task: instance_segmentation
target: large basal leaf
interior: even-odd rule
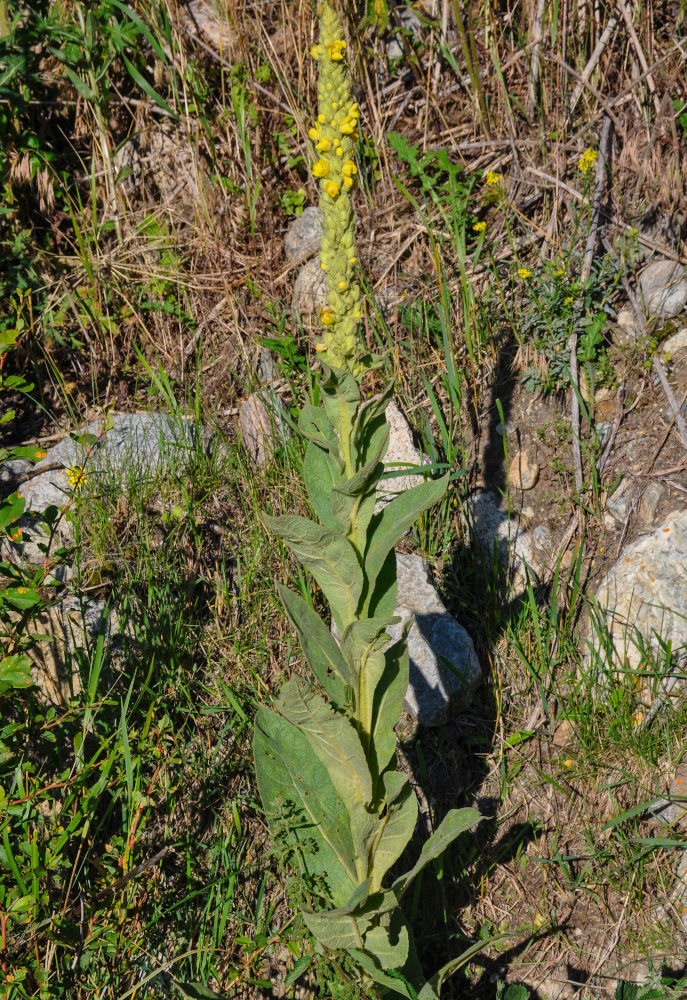
[[[340,482],[341,477],[330,454],[323,450],[311,441],[306,450],[303,469],[304,479],[310,502],[318,518],[324,526],[335,532],[340,532],[339,522],[332,512],[332,491],[335,485]]]
[[[329,602],[335,621],[341,634],[354,617],[362,588],[362,573],[354,549],[347,540],[340,535],[305,518],[294,515],[285,515],[277,517],[263,515],[267,527],[283,538],[298,558],[314,576]]]
[[[327,770],[330,780],[349,812],[355,804],[368,805],[372,798],[372,786],[370,773],[358,734],[346,716],[338,713],[315,692],[294,678],[284,685],[277,703],[278,709],[288,721],[299,729],[308,741],[314,753]]]
[[[345,703],[345,687],[353,685],[349,669],[331,632],[316,612],[294,593],[278,582],[277,589],[291,624],[297,630],[303,651],[309,665],[320,685],[334,704],[342,708]]]
[[[440,479],[426,482],[405,491],[385,506],[383,510],[372,518],[368,531],[369,542],[365,558],[365,572],[369,589],[368,604],[375,604],[374,595],[377,577],[382,569],[389,553],[408,528],[415,522],[422,511],[434,505],[445,494],[449,478],[447,474]]]
[[[371,956],[358,949],[351,949],[350,954],[365,972],[367,972],[375,983],[383,987],[385,1000],[395,1000],[399,997],[409,1000],[418,1000],[418,993],[402,974],[394,975],[391,970],[387,971],[381,970]]]
[[[437,857],[462,833],[469,829],[481,820],[481,816],[474,808],[457,809],[451,810],[444,818],[437,829],[423,845],[419,859],[411,870],[397,879],[393,884],[392,889],[399,900],[412,882],[428,863]]]
[[[293,850],[302,874],[309,877],[316,890],[320,881],[324,879],[330,904],[336,907],[346,902],[357,887],[355,853],[348,811],[337,793],[325,768],[313,752],[310,743],[300,731],[274,711],[261,707],[256,716],[253,747],[258,787],[272,835],[278,845],[284,845]]]

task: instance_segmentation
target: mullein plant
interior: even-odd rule
[[[376,514],[374,508],[389,437],[384,411],[392,395],[393,382],[380,394],[363,400],[360,389],[371,364],[360,337],[361,293],[356,279],[355,218],[351,201],[357,170],[353,157],[360,110],[351,95],[341,23],[326,2],[320,9],[320,40],[310,54],[319,62],[318,119],[309,133],[316,154],[312,172],[319,179],[323,224],[321,265],[326,277],[327,304],[323,310],[321,340],[316,346],[323,371],[318,380],[320,405],[304,404],[298,426],[308,442],[304,463],[305,484],[317,521],[294,515],[263,516],[268,529],[280,536],[314,577],[330,607],[340,641],[310,605],[280,584],[279,594],[312,673],[310,682],[294,677],[285,684],[272,706],[259,709],[255,723],[254,753],[259,791],[276,851],[293,873],[288,890],[321,954],[331,960],[360,996],[437,998],[443,981],[461,960],[452,961],[425,983],[410,930],[399,904],[421,870],[480,817],[474,809],[451,810],[420,850],[416,863],[405,874],[389,875],[414,835],[418,812],[417,799],[406,776],[397,767],[395,730],[408,682],[407,630],[392,644],[387,629],[400,620],[394,616],[397,586],[395,545],[419,515],[443,497],[448,477],[424,483],[401,494]],[[293,973],[304,971],[310,959],[302,958]]]

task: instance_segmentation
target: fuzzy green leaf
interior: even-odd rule
[[[361,946],[364,933],[370,928],[372,921],[369,915],[359,913],[368,899],[370,887],[370,879],[365,879],[354,891],[344,905],[335,909],[318,912],[302,911],[303,920],[310,931],[324,947],[333,950],[354,948]]]
[[[325,768],[316,756],[304,734],[276,712],[261,707],[256,717],[253,747],[258,787],[273,838],[296,854],[298,865],[313,891],[325,894],[322,882],[326,882],[326,898],[335,906],[346,903],[357,886],[354,845],[351,834],[349,813],[334,787]]]
[[[277,583],[277,589],[291,624],[297,630],[303,651],[309,665],[320,685],[333,703],[341,708],[345,703],[345,685],[351,686],[351,678],[350,671],[331,632],[316,612],[294,593],[282,585]]]
[[[310,501],[317,516],[324,526],[335,532],[340,532],[339,520],[333,515],[331,502],[333,489],[342,479],[330,454],[310,441],[306,450],[303,471],[305,483]]]
[[[333,450],[336,455],[339,447],[338,439],[330,420],[322,407],[315,407],[308,403],[303,406],[299,416],[298,425],[300,431],[307,439],[325,450]]]
[[[284,539],[296,556],[314,576],[329,602],[337,626],[341,634],[349,622],[354,619],[363,585],[362,573],[354,550],[350,543],[340,535],[300,516],[286,515],[275,517],[263,515],[267,527]]]
[[[367,605],[375,608],[375,613],[379,613],[376,606],[378,599],[375,594],[377,578],[383,568],[390,552],[396,543],[416,520],[422,511],[434,505],[444,494],[448,485],[449,475],[437,480],[431,480],[405,491],[385,506],[383,510],[372,518],[368,532],[369,542],[365,558],[365,573],[368,586]]]
[[[382,821],[382,832],[374,852],[372,874],[376,883],[380,884],[386,873],[401,855],[413,836],[417,820],[418,809],[416,796],[408,781],[403,775],[403,787],[395,802],[387,807],[387,814]]]
[[[437,829],[423,845],[418,861],[410,871],[396,879],[392,888],[399,900],[412,882],[428,863],[437,857],[462,833],[479,822],[482,818],[478,812],[471,808],[451,810],[444,818]]]
[[[412,620],[408,620],[403,629],[401,639],[384,652],[385,666],[380,680],[375,689],[371,733],[371,769],[375,778],[383,774],[394,756],[396,748],[396,736],[394,728],[401,714],[404,697],[408,687],[409,663],[406,639]]]
[[[399,930],[396,941],[392,941],[388,929],[381,926],[374,927],[365,935],[365,950],[375,958],[383,970],[402,968],[407,959],[409,948],[409,936],[407,927],[402,925]]]
[[[310,744],[315,755],[324,766],[337,793],[350,812],[354,803],[369,804],[372,797],[372,786],[370,774],[357,732],[346,717],[338,713],[315,692],[294,678],[283,687],[277,706],[284,717],[301,731]]]

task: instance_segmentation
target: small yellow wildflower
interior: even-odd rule
[[[481,233],[485,231],[487,227],[486,221],[477,221],[473,226],[473,231],[478,232],[476,233]]]
[[[349,135],[353,135],[356,128],[356,124],[355,120],[346,119],[339,125],[339,129],[342,134]]]
[[[573,761],[570,757],[563,762],[565,767],[569,769],[573,768]]]
[[[344,178],[343,176],[343,183],[346,189],[350,189],[353,185],[354,181],[352,177],[345,176]]]
[[[311,56],[314,60],[319,61],[324,53],[324,49],[322,45],[317,44],[312,47],[310,51]]]
[[[334,321],[334,315],[331,309],[328,307],[321,311],[320,318],[323,325],[327,326],[331,325]]]
[[[328,195],[332,198],[336,198],[339,193],[339,186],[335,181],[331,180],[325,184],[325,190]]]
[[[517,276],[524,280],[528,279],[531,275],[531,271],[526,268],[522,267],[517,270]]]
[[[354,265],[355,264],[357,263],[357,258],[354,256],[350,258],[350,264]]]
[[[318,128],[311,128],[308,132],[309,137],[315,142],[316,142],[321,138],[321,134]]]
[[[331,140],[325,137],[321,137],[317,142],[315,146],[315,149],[321,152],[328,152],[331,148],[332,144]]]
[[[319,115],[318,113],[318,121],[320,124],[324,124],[326,120],[326,118],[324,114],[320,113]]]
[[[340,281],[338,284],[338,288],[343,291],[346,287],[346,282],[344,281]]]
[[[563,302],[567,305],[571,305],[574,301],[574,297],[572,296],[567,296]]]
[[[348,117],[351,118],[356,119],[360,117],[360,112],[358,102],[352,104],[348,112]]]
[[[343,40],[335,40],[328,45],[327,47],[330,58],[334,61],[341,61],[344,57],[344,51],[346,44]]]
[[[558,269],[554,271],[554,277],[558,277],[562,276],[565,272],[565,265],[561,264]]]
[[[350,177],[357,173],[357,168],[354,162],[348,159],[342,166],[342,174],[346,177]]]
[[[343,147],[339,144],[336,148],[336,155],[340,157],[342,157],[344,153]]]
[[[72,466],[68,471],[68,481],[71,488],[76,491],[87,484],[88,479],[82,466]]]
[[[491,187],[499,184],[502,179],[502,175],[494,171],[489,170],[484,179],[486,184]]]
[[[582,155],[578,163],[578,169],[585,175],[587,175],[596,162],[597,156],[597,152],[591,148],[587,148]]]
[[[330,170],[329,163],[323,159],[319,159],[313,166],[312,170],[314,177],[323,178],[329,174]]]

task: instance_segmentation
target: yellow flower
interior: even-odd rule
[[[578,169],[585,175],[587,175],[594,165],[597,158],[597,152],[591,148],[587,148],[582,155],[578,163]]]
[[[310,51],[311,56],[314,60],[319,61],[324,53],[324,49],[322,45],[317,44],[312,47]]]
[[[485,182],[489,187],[493,186],[498,185],[502,178],[502,175],[494,171],[489,170],[485,177]]]
[[[346,282],[344,281],[340,281],[338,284],[338,288],[343,291],[346,287]]]
[[[342,173],[344,177],[351,177],[357,173],[357,168],[354,162],[348,159],[342,166]]]
[[[558,269],[554,271],[554,277],[558,277],[562,276],[565,272],[565,265],[563,264],[562,263]]]
[[[359,107],[357,102],[352,104],[348,112],[348,117],[351,118],[356,119],[360,117],[360,112]]]
[[[339,185],[333,180],[329,180],[325,185],[325,190],[328,195],[332,198],[336,198],[339,193]]]
[[[342,157],[344,153],[343,147],[339,144],[336,148],[336,155],[340,157]]]
[[[569,769],[573,768],[573,761],[570,757],[563,762],[565,767]]]
[[[322,310],[320,315],[321,321],[325,326],[329,326],[333,324],[335,318],[332,310],[328,306]]]
[[[318,140],[315,146],[316,150],[323,152],[328,152],[333,144],[330,139],[323,137]]]
[[[311,128],[308,132],[309,137],[315,142],[319,140],[321,136],[319,129],[315,128]]]
[[[315,344],[315,348],[316,352],[321,353],[327,350],[327,345],[324,343],[320,342],[320,343]]]
[[[350,189],[353,185],[354,181],[352,177],[345,176],[344,178],[343,176],[343,183],[346,189]]]
[[[333,61],[341,61],[344,57],[344,51],[346,44],[343,40],[335,40],[327,45],[327,49],[330,57]]]
[[[339,129],[342,134],[349,135],[353,135],[356,128],[356,124],[355,120],[346,119],[339,125]]]
[[[574,297],[572,296],[567,296],[564,301],[565,304],[568,305],[572,304],[574,301]]]
[[[487,227],[486,221],[477,221],[473,226],[473,231],[480,233],[485,231]]]
[[[86,485],[88,480],[83,467],[77,465],[70,468],[67,476],[70,487],[75,491]]]
[[[330,170],[329,163],[324,159],[319,159],[313,166],[312,170],[314,177],[323,178],[329,174]]]
[[[326,119],[325,115],[321,113],[319,114],[318,115],[318,122],[321,124],[325,123]]]
[[[531,275],[531,271],[526,268],[522,267],[517,270],[518,277],[522,279],[528,279]]]

